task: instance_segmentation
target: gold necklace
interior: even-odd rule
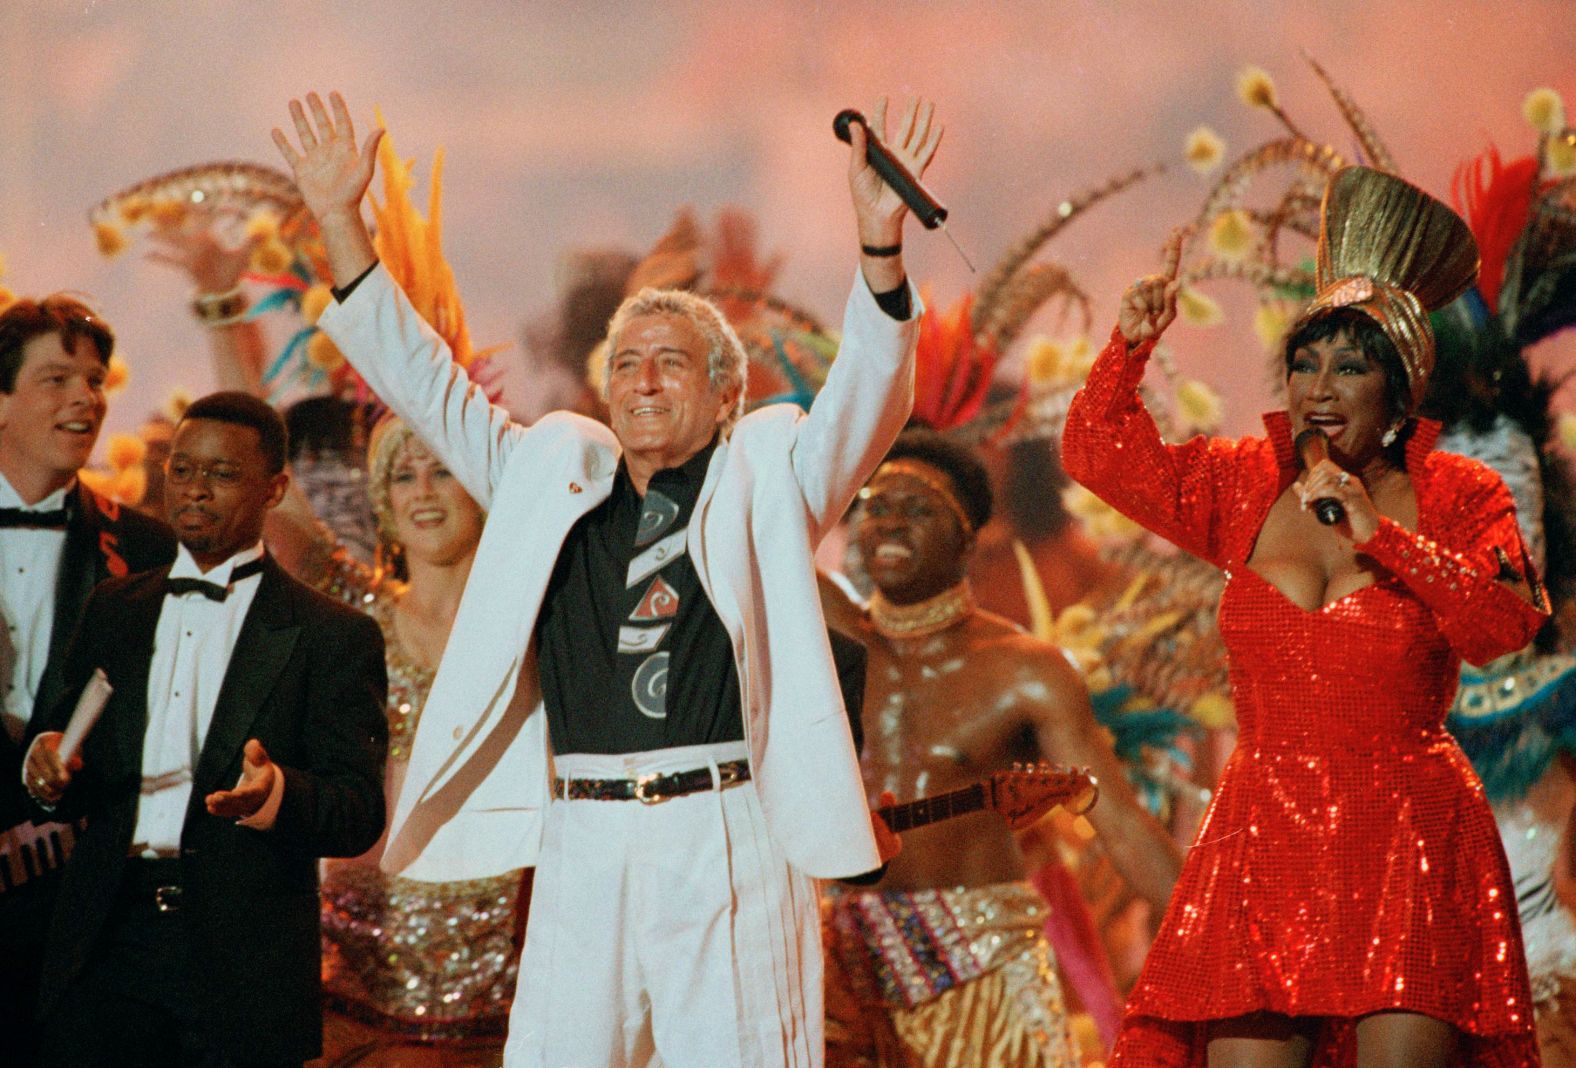
[[[878,590],[872,595],[868,607],[870,618],[875,628],[882,636],[892,639],[910,639],[930,635],[952,626],[975,611],[976,604],[969,581],[965,579],[953,587],[922,601],[907,606],[890,603]]]

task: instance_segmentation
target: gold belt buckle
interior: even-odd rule
[[[180,907],[182,888],[177,885],[166,885],[155,888],[154,897],[157,912],[166,913],[177,911]]]
[[[652,785],[659,779],[665,777],[659,774],[648,774],[637,777],[634,781],[634,797],[643,804],[650,805],[662,802],[668,798],[658,794],[647,794],[647,787]]]

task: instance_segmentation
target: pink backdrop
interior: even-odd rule
[[[1334,110],[1297,51],[1309,48],[1366,109],[1409,178],[1444,194],[1455,162],[1491,141],[1518,155],[1534,143],[1519,108],[1527,90],[1550,84],[1576,103],[1576,25],[1568,1],[1169,3],[843,0],[836,2],[535,3],[471,0],[429,5],[378,0],[319,2],[16,0],[0,5],[0,250],[9,287],[29,294],[64,287],[90,292],[121,333],[134,381],[115,402],[110,429],[129,428],[180,384],[197,393],[211,387],[201,333],[184,308],[185,286],[173,273],[126,258],[105,262],[94,250],[84,211],[108,192],[173,166],[234,157],[277,163],[267,130],[285,118],[285,100],[312,88],[342,88],[362,122],[380,105],[403,153],[424,168],[436,144],[447,148],[447,240],[478,343],[515,342],[505,362],[518,361],[520,323],[552,302],[555,268],[564,249],[584,242],[646,246],[681,204],[744,206],[760,218],[765,248],[787,253],[782,292],[835,320],[853,264],[842,149],[828,131],[833,113],[884,91],[934,96],[950,129],[929,183],[953,211],[953,233],[984,265],[1067,193],[1149,160],[1177,159],[1186,133],[1207,122],[1227,139],[1228,155],[1274,134],[1273,120],[1234,99],[1235,70],[1251,62],[1273,73],[1285,106],[1307,131],[1351,149]],[[1075,270],[1107,320],[1122,284],[1151,267],[1163,233],[1197,206],[1205,182],[1180,166],[1084,219],[1053,252]],[[1249,430],[1268,399],[1262,358],[1240,298],[1226,290],[1227,326],[1176,334],[1184,371],[1211,380],[1227,394],[1227,430]],[[911,237],[910,268],[948,304],[970,284],[966,271],[941,237]],[[530,383],[516,370],[508,382],[518,404]]]

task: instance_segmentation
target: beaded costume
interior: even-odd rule
[[[376,865],[382,842],[363,859],[325,862],[322,884],[323,973],[325,1005],[386,1032],[423,1040],[468,1039],[505,1034],[519,957],[514,944],[521,873],[457,882],[423,882],[384,875]],[[434,672],[418,665],[403,651],[393,619],[400,586],[354,561],[341,548],[317,577],[317,587],[367,612],[381,625],[387,649],[389,750],[386,788],[397,791]]]
[[[1067,1029],[1068,1015],[1052,952],[1044,930],[1047,906],[1032,886],[1021,882],[978,887],[908,891],[831,891],[826,906],[829,927],[828,1064],[834,1068],[893,1068],[960,1065],[1024,1068],[1071,1068],[1081,1063]],[[900,1059],[873,1036],[860,1015],[878,1005],[896,1042],[905,1049]]]
[[[1525,644],[1545,618],[1499,581],[1498,548],[1519,564],[1525,559],[1509,495],[1496,475],[1471,460],[1431,451],[1438,425],[1421,421],[1406,444],[1406,467],[1417,495],[1419,533],[1382,518],[1377,534],[1358,548],[1391,574],[1313,612],[1303,611],[1247,566],[1263,519],[1300,470],[1284,412],[1265,417],[1269,438],[1205,439],[1165,446],[1137,392],[1153,342],[1129,348],[1116,331],[1070,410],[1062,450],[1068,472],[1145,527],[1225,570],[1219,625],[1229,653],[1240,740],[1223,773],[1129,1007],[1113,1065],[1203,1065],[1207,1022],[1262,1011],[1325,1019],[1314,1064],[1351,1064],[1356,1016],[1393,1008],[1448,1020],[1464,1033],[1458,1063],[1474,1065],[1536,1064],[1530,997],[1509,871],[1481,786],[1443,725],[1462,657],[1479,664]]]

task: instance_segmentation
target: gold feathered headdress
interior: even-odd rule
[[[1368,167],[1353,166],[1342,169],[1329,180],[1321,205],[1315,277],[1317,295],[1299,319],[1301,325],[1323,311],[1353,306],[1374,320],[1394,344],[1405,368],[1413,407],[1421,400],[1434,364],[1434,338],[1427,314],[1454,301],[1475,281],[1480,263],[1477,245],[1467,224],[1449,207],[1401,179]]]

